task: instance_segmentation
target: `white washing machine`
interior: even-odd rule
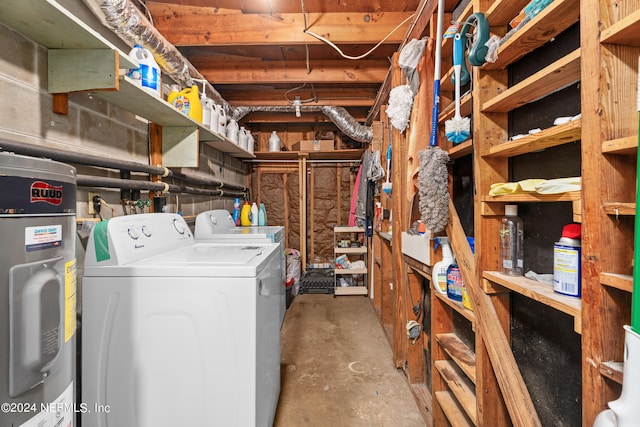
[[[280,311],[281,324],[283,322],[286,309],[285,281],[286,277],[285,234],[285,230],[283,226],[260,226],[240,227],[236,226],[233,218],[228,211],[223,210],[212,210],[200,213],[196,216],[195,229],[195,237],[197,241],[204,241],[226,243],[249,242],[271,242],[280,244],[280,251],[283,275],[282,277],[283,295],[281,302]]]
[[[279,245],[270,243],[232,244],[196,243],[184,219],[178,215],[157,213],[118,217],[97,224],[90,236],[86,254],[83,286],[82,347],[82,401],[90,409],[81,416],[83,427],[131,426],[140,427],[213,426],[272,426],[280,389],[280,327],[278,309],[281,296],[281,264],[277,261]]]

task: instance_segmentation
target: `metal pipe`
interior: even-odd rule
[[[203,189],[186,186],[182,187],[177,185],[160,182],[156,182],[137,180],[133,180],[104,177],[98,177],[83,175],[77,175],[77,185],[83,187],[96,187],[126,189],[156,191],[174,193],[183,193],[209,196],[225,198],[245,198],[245,194],[241,192],[236,192],[217,189]]]
[[[83,165],[135,172],[147,173],[151,175],[156,175],[176,178],[188,182],[219,187],[232,190],[245,191],[245,187],[241,185],[227,183],[214,178],[210,178],[200,177],[174,172],[165,167],[153,166],[141,163],[125,160],[109,159],[88,154],[66,151],[62,151],[50,148],[7,141],[0,141],[0,150],[13,152],[19,154],[37,157],[45,157],[53,160],[78,164]]]

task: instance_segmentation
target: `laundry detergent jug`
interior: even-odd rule
[[[171,91],[167,98],[167,102],[183,113],[199,123],[202,123],[202,106],[198,92],[198,87],[194,85],[190,88],[186,88],[181,91]]]
[[[160,69],[151,52],[140,45],[136,44],[130,52],[128,56],[139,63],[140,67],[135,69],[129,69],[126,75],[129,78],[134,81],[135,84],[141,87],[146,91],[151,94],[159,97],[161,94],[161,74]]]

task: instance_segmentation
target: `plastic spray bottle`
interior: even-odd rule
[[[454,260],[447,269],[447,294],[448,298],[454,301],[460,302],[462,301],[462,297],[463,281],[461,271],[454,257]]]
[[[442,260],[437,262],[433,267],[432,272],[432,282],[435,289],[442,294],[447,294],[447,270],[449,266],[454,260],[452,251],[447,237],[435,237],[435,250],[439,244],[442,248]]]
[[[464,307],[472,311],[473,311],[473,306],[470,298],[466,290],[466,287],[463,282],[462,295],[462,303]],[[472,237],[467,237],[467,239],[469,243],[471,248],[472,254],[475,254],[475,245],[474,238]]]

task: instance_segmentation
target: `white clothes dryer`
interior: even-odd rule
[[[83,414],[82,427],[130,426],[143,427],[206,426],[272,426],[280,390],[280,337],[278,312],[282,271],[277,257],[279,246],[271,243],[229,244],[197,243],[183,218],[178,215],[157,213],[118,217],[99,223],[91,233],[86,252],[83,292],[82,355],[82,400],[91,411]]]
[[[241,242],[248,243],[252,242],[257,243],[271,242],[280,244],[280,252],[283,274],[282,278],[283,294],[279,311],[282,325],[286,309],[286,289],[285,285],[286,275],[285,238],[285,230],[283,226],[256,226],[240,227],[236,226],[232,216],[227,210],[221,209],[219,210],[212,210],[200,213],[196,217],[194,234],[197,241],[203,241],[225,243],[234,243]]]

